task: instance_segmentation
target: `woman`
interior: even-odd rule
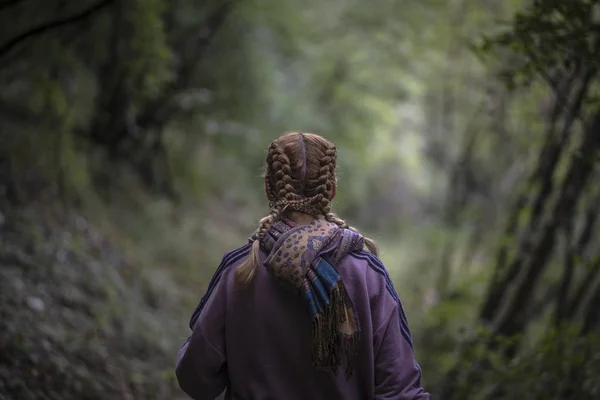
[[[181,388],[193,398],[212,400],[227,388],[225,399],[269,400],[370,399],[421,400],[431,398],[421,387],[421,372],[414,358],[410,332],[399,298],[371,240],[364,237],[331,212],[331,203],[336,193],[336,149],[333,143],[318,135],[306,133],[288,133],[273,141],[269,146],[265,176],[265,188],[270,207],[270,214],[260,220],[259,227],[246,245],[230,252],[224,256],[190,322],[192,334],[180,350],[177,360],[176,373]]]

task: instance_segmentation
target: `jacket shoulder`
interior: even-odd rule
[[[244,245],[229,251],[224,254],[221,260],[219,267],[228,266],[234,263],[240,259],[245,257],[249,254],[252,244],[248,243]]]
[[[376,291],[383,289],[396,301],[399,297],[388,271],[383,262],[379,257],[374,254],[364,250],[350,252],[342,261],[342,263],[350,263],[354,266],[350,269],[357,271],[354,273],[359,273],[363,274],[364,278],[372,289]]]
[[[349,253],[345,258],[354,264],[359,265],[369,271],[376,273],[380,275],[385,279],[389,279],[389,275],[385,266],[383,262],[379,257],[374,254],[364,250],[354,251]]]
[[[233,265],[238,261],[243,259],[248,256],[251,248],[251,243],[241,246],[224,254],[219,265],[213,274],[211,278],[205,293],[202,297],[193,314],[190,320],[190,324],[189,325],[192,330],[199,315],[219,283],[230,268],[229,267]]]

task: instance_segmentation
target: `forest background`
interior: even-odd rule
[[[600,398],[600,203],[599,0],[371,0],[275,0],[80,0],[2,0],[0,10],[0,399],[185,399],[174,378],[174,355],[189,333],[187,322],[224,252],[243,244],[267,209],[261,175],[268,142],[288,130],[320,133],[336,142],[339,153],[339,188],[334,210],[377,242],[407,312],[426,388],[439,399],[563,399]]]

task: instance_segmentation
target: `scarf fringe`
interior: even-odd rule
[[[357,331],[350,335],[340,332],[340,326],[348,320],[346,312],[353,312],[348,295],[340,279],[333,287],[330,294],[329,304],[324,308],[323,312],[317,315],[313,320],[312,355],[313,365],[318,368],[332,371],[335,375],[342,361],[342,356],[346,361],[346,377],[349,378],[354,373],[356,357],[358,352],[359,332]]]

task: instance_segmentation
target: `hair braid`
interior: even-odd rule
[[[327,215],[331,209],[331,202],[330,195],[333,190],[335,182],[335,172],[337,157],[337,152],[336,147],[331,143],[325,150],[320,161],[319,177],[316,180],[317,185],[314,190],[315,194],[311,199],[311,203],[315,209],[319,211],[318,215]]]
[[[275,205],[270,211],[268,215],[262,218],[259,222],[259,227],[253,236],[254,240],[250,253],[246,259],[235,271],[235,278],[236,282],[242,285],[248,284],[253,279],[255,271],[258,266],[258,260],[260,249],[260,240],[264,237],[271,226],[280,217],[282,209],[280,205]]]
[[[266,234],[266,233],[271,226],[279,217],[281,213],[281,206],[277,205],[272,207],[268,215],[262,218],[259,222],[259,228],[256,233],[256,238],[262,239]]]
[[[264,179],[265,183],[265,189],[268,200],[272,202],[276,199],[275,193],[271,184],[271,168],[267,167],[265,171]],[[267,166],[271,165],[273,157],[275,151],[274,146],[276,145],[272,142],[269,148],[266,162],[267,162]]]
[[[292,170],[289,158],[278,143],[274,142],[270,145],[267,161],[267,171],[265,175],[265,179],[267,187],[268,199],[273,202],[277,201],[284,204],[291,201],[296,200],[301,197],[300,194],[297,194],[294,187],[294,180],[292,177]]]

